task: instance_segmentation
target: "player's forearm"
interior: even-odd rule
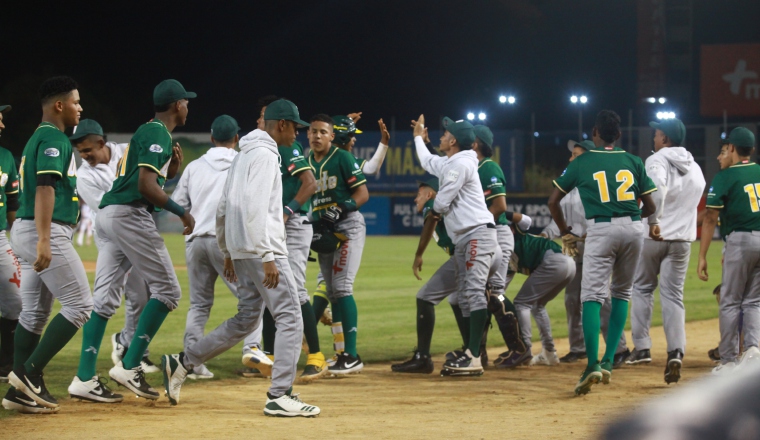
[[[307,170],[308,171],[303,172],[298,175],[301,182],[301,186],[295,195],[293,200],[285,206],[285,214],[289,216],[296,212],[302,206],[315,194],[317,188],[317,184],[312,172]]]
[[[355,188],[352,193],[351,198],[355,201],[357,209],[364,205],[369,199],[369,193],[366,185],[361,185]]]
[[[641,217],[644,218],[650,217],[656,210],[656,206],[651,193],[650,194],[642,195],[641,198],[643,205],[641,212]],[[650,223],[651,224],[655,224],[658,222]]]
[[[503,195],[492,199],[492,205],[487,209],[492,213],[495,223],[499,223],[498,222],[499,217],[507,211],[506,199]]]
[[[51,232],[51,227],[53,212],[55,201],[55,189],[51,186],[38,186],[36,190],[35,201],[35,224],[39,240],[50,240]]]
[[[16,218],[16,211],[7,211],[6,216],[6,218],[8,226],[8,230],[10,230]]]
[[[388,149],[388,145],[386,145],[381,142],[370,160],[365,163],[362,169],[364,174],[376,174],[379,170],[382,165]]]
[[[424,253],[433,235],[437,222],[432,216],[428,216],[424,223],[417,249],[415,256],[422,256]]]
[[[141,178],[138,183],[138,191],[149,203],[157,207],[162,208],[165,206],[169,199],[168,195],[164,192],[155,180],[146,182]]]
[[[703,218],[700,242],[699,258],[705,258],[710,246],[715,230],[717,223],[717,213],[713,218],[710,214],[708,209],[708,214]]]

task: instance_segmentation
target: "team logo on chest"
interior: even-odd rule
[[[337,176],[329,176],[327,171],[323,171],[320,177],[317,181],[317,192],[323,192],[332,189],[336,188],[337,184]]]

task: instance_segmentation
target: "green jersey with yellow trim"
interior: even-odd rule
[[[503,171],[500,166],[489,158],[485,158],[478,164],[478,173],[486,201],[486,204],[489,209],[497,197],[505,197],[506,180]],[[499,216],[497,224],[502,225],[507,225],[508,221],[505,214],[503,213]]]
[[[303,153],[303,149],[300,143],[296,140],[291,147],[278,146],[278,150],[281,157],[281,163],[280,167],[282,178],[282,201],[284,207],[294,199],[301,186],[301,181],[298,176],[301,172],[311,170],[307,160]],[[304,213],[308,212],[309,206],[309,200],[301,208],[300,213]]]
[[[522,232],[519,228],[515,228],[515,232],[514,236],[515,240],[514,252],[518,260],[518,270],[527,269],[531,271],[535,270],[541,263],[547,250],[551,250],[557,253],[561,253],[562,249],[560,245],[551,240],[544,237],[534,235]]]
[[[319,220],[323,211],[331,206],[337,205],[351,198],[352,190],[366,183],[366,179],[354,156],[350,153],[335,146],[331,146],[322,161],[316,161],[313,149],[309,155],[308,161],[317,181],[317,190],[312,199],[313,220]]]
[[[445,225],[445,219],[441,218],[437,223],[434,231],[433,236],[438,246],[440,247],[450,256],[454,255],[455,247],[447,232]],[[433,209],[434,199],[426,201],[422,213],[425,220],[429,214]]]
[[[19,206],[16,217],[24,219],[34,219],[37,182],[37,176],[48,174],[60,177],[54,186],[55,198],[52,220],[64,224],[73,225],[78,222],[79,214],[79,202],[76,187],[76,163],[72,151],[71,143],[64,133],[51,123],[43,122],[38,127],[24,148],[20,167]]]
[[[721,235],[726,236],[735,231],[745,232],[760,231],[760,165],[749,161],[745,160],[721,171],[715,176],[708,191],[706,206],[710,208],[720,210],[721,226]]]
[[[146,200],[138,190],[139,169],[145,167],[157,173],[157,184],[163,188],[173,152],[172,145],[172,136],[163,122],[157,119],[153,119],[147,123],[140,126],[131,139],[117,167],[117,175],[112,187],[103,197],[100,205],[101,209],[110,205],[124,205],[138,202],[151,206],[153,210],[157,210]]]
[[[7,195],[12,194],[17,194],[19,191],[19,177],[15,161],[11,153],[7,149],[0,147],[0,230],[6,230],[8,226],[7,221]]]
[[[646,172],[642,159],[610,145],[593,149],[573,160],[559,178],[552,182],[561,192],[568,193],[577,186],[587,219],[624,217],[629,216],[640,216],[641,212],[638,203],[639,196],[658,190]]]

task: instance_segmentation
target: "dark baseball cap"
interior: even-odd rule
[[[292,121],[302,127],[307,127],[311,124],[300,119],[298,108],[293,102],[283,99],[279,99],[267,105],[264,114],[264,120],[285,120]]]
[[[425,181],[417,181],[419,187],[426,186],[431,188],[435,191],[438,192],[439,188],[439,180],[437,177],[433,177]]]
[[[653,121],[649,123],[649,126],[655,129],[659,129],[670,139],[674,146],[678,146],[683,145],[686,133],[686,129],[683,123],[680,119],[675,118],[663,120],[662,122],[657,122]]]
[[[443,125],[446,131],[452,134],[460,146],[469,147],[475,142],[475,134],[473,125],[467,121],[461,120],[455,121],[447,117],[443,117]]]
[[[744,127],[737,127],[732,130],[730,134],[728,139],[728,143],[738,147],[754,148],[755,136],[752,131]]]
[[[487,126],[483,125],[475,125],[474,128],[474,133],[477,139],[479,139],[484,143],[490,148],[494,147],[493,146],[493,134],[491,130]]]
[[[83,138],[87,136],[92,134],[101,136],[105,136],[103,130],[99,123],[94,120],[90,119],[83,119],[85,120],[80,120],[79,124],[75,127],[73,132],[69,139],[75,141]]]
[[[573,140],[569,140],[567,144],[568,148],[570,152],[573,152],[573,150],[576,146],[584,149],[587,151],[591,150],[595,148],[595,144],[590,140],[585,140],[581,142],[577,142]]]
[[[11,110],[12,109],[11,105],[0,105],[0,113],[5,113]]]
[[[153,96],[154,105],[160,106],[172,103],[184,99],[197,98],[197,93],[186,91],[182,84],[178,81],[173,79],[167,79],[158,84],[154,89]]]
[[[225,141],[232,140],[237,135],[240,130],[240,128],[236,120],[232,117],[228,115],[220,115],[212,122],[211,129],[211,134],[213,138],[219,141]]]

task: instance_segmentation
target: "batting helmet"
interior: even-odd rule
[[[310,249],[318,253],[331,253],[340,248],[341,244],[348,239],[344,234],[335,231],[329,225],[322,221],[317,222],[312,224],[313,230],[313,235]]]
[[[363,132],[357,129],[353,120],[347,116],[342,115],[332,116],[334,123],[334,129],[335,137],[333,142],[338,145],[345,145],[349,143],[352,137],[356,134],[360,134]]]

